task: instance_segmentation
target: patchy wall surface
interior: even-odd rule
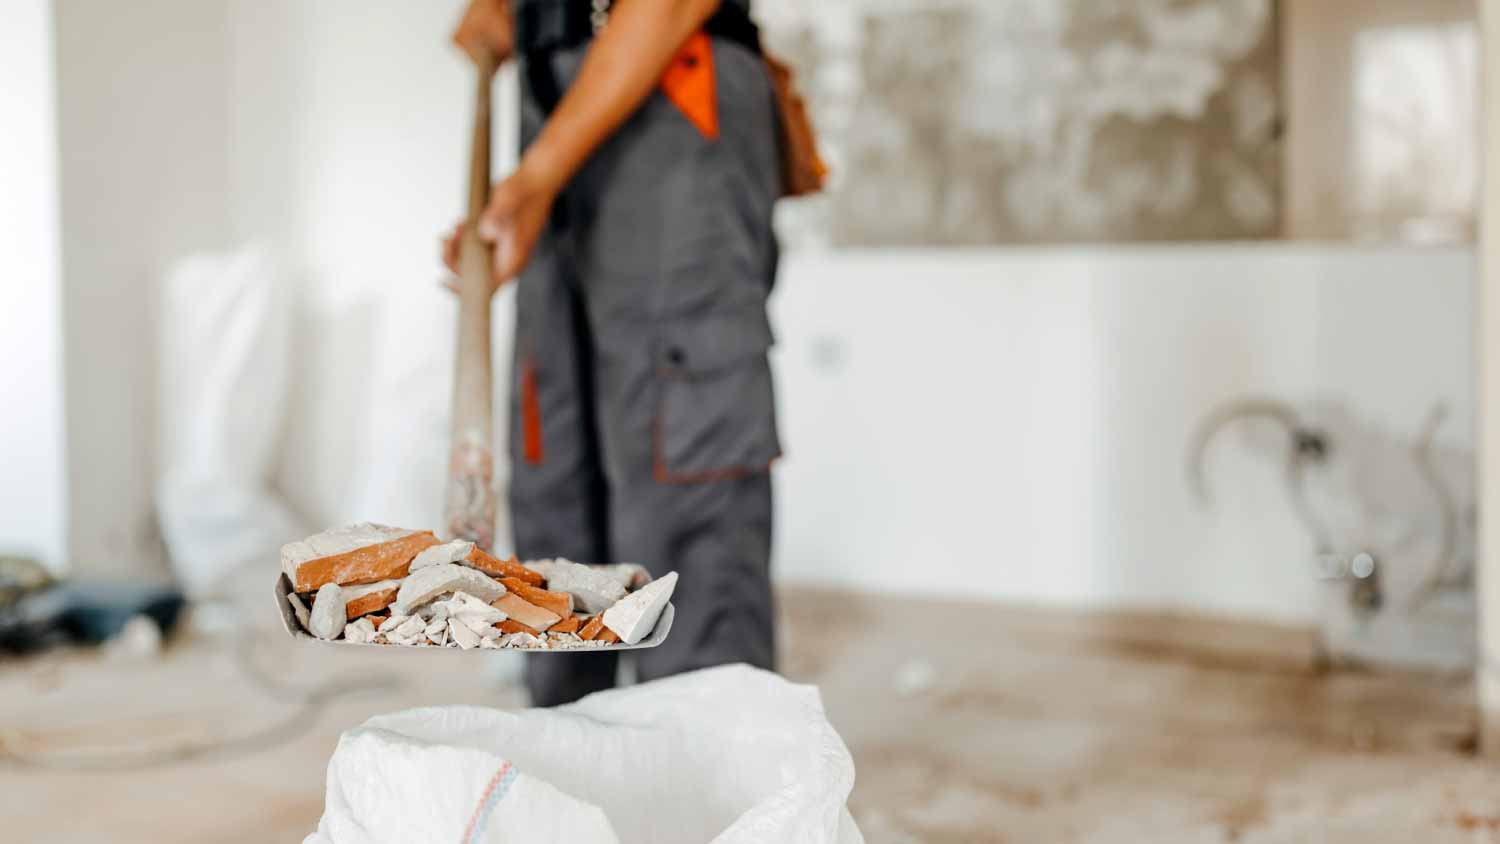
[[[1163,241],[1268,237],[1277,234],[1280,208],[1281,134],[1280,52],[1275,3],[1270,0],[1117,0],[1109,3],[1020,0],[963,0],[935,3],[918,0],[760,0],[755,7],[773,47],[787,55],[796,67],[832,169],[831,192],[790,212],[802,242],[858,247],[972,245],[1083,241]]]

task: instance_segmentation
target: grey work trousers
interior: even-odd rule
[[[582,562],[638,561],[656,576],[679,571],[674,629],[663,646],[635,653],[641,680],[729,662],[774,668],[773,606],[769,580],[772,510],[769,466],[779,453],[768,352],[773,340],[765,309],[778,261],[771,214],[781,181],[775,106],[768,76],[759,56],[735,44],[713,42],[719,134],[710,140],[659,89],[594,154],[557,199],[552,219],[518,284],[509,495],[517,552],[525,559],[560,557]],[[537,654],[527,658],[527,681],[534,705],[557,705],[614,685],[617,654]],[[561,89],[573,78],[583,50],[553,52],[547,59]],[[544,118],[530,91],[522,96],[522,142],[530,143]]]

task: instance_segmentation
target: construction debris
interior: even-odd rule
[[[289,604],[292,608],[295,616],[300,625],[305,629],[310,629],[310,610],[296,593],[288,593],[286,597]]]
[[[626,591],[633,591],[643,586],[652,579],[647,569],[643,566],[633,563],[617,563],[590,567],[599,573],[616,579]]]
[[[459,647],[466,650],[478,647],[481,641],[480,637],[465,624],[449,620],[448,625],[449,634]]]
[[[424,550],[413,559],[410,565],[410,571],[414,572],[420,569],[433,565],[445,563],[458,563],[465,560],[474,550],[475,546],[473,542],[456,540],[451,542],[433,546]]]
[[[634,564],[587,566],[564,560],[545,560],[524,564],[514,559],[500,559],[466,541],[442,542],[430,532],[405,530],[372,524],[360,524],[325,532],[282,547],[282,568],[289,586],[286,601],[297,624],[317,638],[363,644],[470,649],[583,649],[638,643],[651,634],[670,599],[676,580],[675,572],[653,582],[644,568]]]
[[[342,588],[338,584],[328,583],[318,588],[310,613],[308,628],[311,633],[320,638],[330,640],[337,638],[343,630],[346,620],[345,601]]]
[[[376,633],[373,622],[366,617],[357,620],[346,625],[344,629],[344,639],[353,642],[368,642],[373,640]]]
[[[400,580],[383,580],[375,583],[353,586],[344,589],[346,616],[347,620],[353,620],[384,609],[393,603],[401,584]]]
[[[473,569],[450,563],[430,566],[409,575],[402,584],[394,604],[398,611],[406,613],[446,592],[464,591],[472,594],[486,602],[491,602],[505,594],[505,587],[498,582]]]
[[[507,593],[490,605],[504,612],[509,618],[536,630],[543,630],[560,621],[562,616],[529,602],[514,594]]]
[[[514,577],[539,588],[545,584],[545,580],[541,575],[521,564],[516,559],[502,560],[494,557],[476,547],[465,560],[465,564],[495,578]]]
[[[635,644],[650,633],[669,601],[677,580],[677,573],[673,572],[648,584],[617,602],[603,613],[602,618],[605,626],[618,635],[627,644]]]
[[[302,540],[284,545],[281,550],[282,568],[296,593],[312,592],[329,583],[346,586],[404,577],[415,554],[439,542],[431,532],[403,530],[369,523],[361,523],[324,532]]]
[[[595,567],[562,560],[546,560],[527,564],[529,568],[545,578],[550,590],[570,595],[578,609],[591,613],[600,613],[625,596],[627,589],[620,576],[599,570]]]

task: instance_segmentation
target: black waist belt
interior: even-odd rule
[[[546,56],[554,51],[578,46],[590,40],[595,32],[592,20],[594,10],[591,0],[533,0],[519,3],[515,12],[517,50],[524,58],[528,85],[533,96],[545,112],[550,112],[561,97],[561,92]],[[762,51],[759,30],[744,7],[731,0],[725,0],[702,27],[710,36],[740,45],[758,54]]]

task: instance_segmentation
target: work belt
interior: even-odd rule
[[[589,41],[604,24],[609,6],[608,0],[533,0],[518,4],[515,13],[516,49],[523,57],[528,87],[544,113],[550,113],[563,95],[547,56],[554,51],[579,46]],[[702,27],[708,35],[742,46],[757,54],[762,54],[759,30],[744,6],[733,0],[725,0]]]

